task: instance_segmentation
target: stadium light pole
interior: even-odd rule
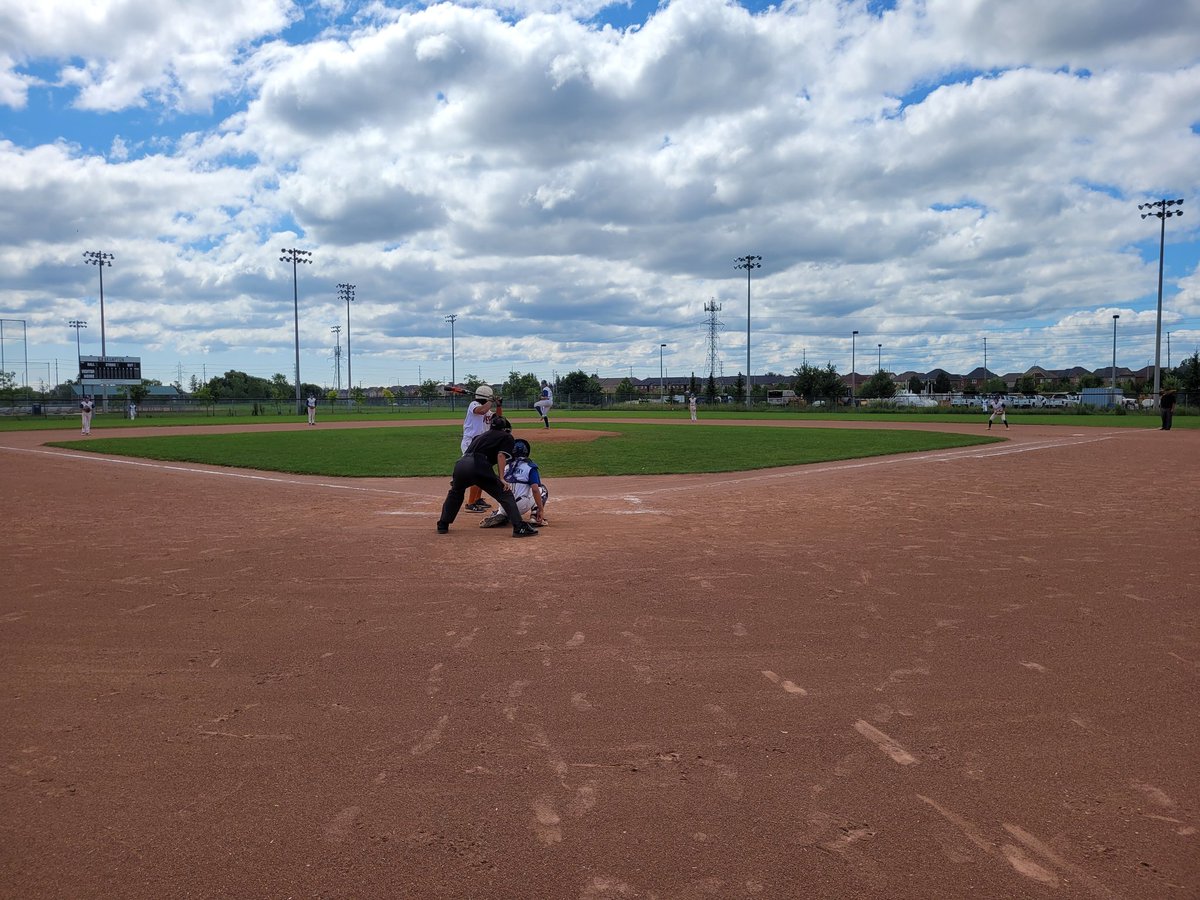
[[[341,389],[340,368],[341,353],[340,340],[341,325],[336,325],[331,327],[331,332],[335,334],[335,363],[337,386],[337,392],[340,396]]]
[[[1116,375],[1116,353],[1117,331],[1117,322],[1119,318],[1119,314],[1113,314],[1113,346],[1111,376],[1111,388],[1114,395],[1113,399],[1115,405]]]
[[[877,371],[882,372],[881,357],[881,349],[882,345],[880,342],[877,346]]]
[[[79,329],[87,327],[87,321],[73,319],[68,321],[68,326],[76,330],[77,354],[77,377],[80,389],[81,398],[83,393],[82,384],[82,376],[81,357]]]
[[[747,276],[747,344],[746,353],[747,357],[746,390],[746,406],[748,410],[751,405],[751,384],[752,380],[750,370],[750,300],[751,296],[750,292],[751,270],[755,268],[761,268],[762,257],[757,255],[747,255],[735,259],[735,269],[745,269]]]
[[[1160,219],[1160,256],[1158,278],[1158,291],[1153,394],[1154,392],[1154,404],[1158,407],[1160,400],[1161,374],[1161,340],[1163,284],[1165,241],[1165,224],[1167,219],[1173,216],[1182,216],[1182,209],[1171,209],[1172,206],[1182,206],[1184,199],[1163,199],[1138,205],[1138,210],[1149,210],[1141,214],[1141,218],[1156,217]]]
[[[856,374],[855,347],[856,337],[860,332],[857,330],[852,330],[852,380],[851,401],[850,405],[853,407],[856,402],[855,398],[856,392]]]
[[[350,305],[353,300],[356,286],[352,284],[341,283],[337,285],[339,299],[346,300],[347,312],[346,334],[347,338],[346,350],[347,370],[347,406],[352,405],[351,396],[353,390],[350,336]]]
[[[449,314],[444,317],[445,321],[449,322],[451,329],[451,345],[452,367],[451,384],[456,385],[455,360],[455,323],[459,314]],[[452,409],[455,408],[455,395],[452,391],[450,395]]]
[[[281,250],[281,261],[292,263],[293,269],[295,339],[295,388],[296,410],[298,415],[304,412],[301,395],[298,312],[298,279],[297,270],[298,264],[311,264],[312,252],[291,248]]]
[[[85,259],[85,264],[95,265],[99,268],[100,305],[101,319],[102,357],[106,356],[105,325],[104,303],[103,270],[105,266],[111,267],[115,258],[113,254],[101,251],[84,251],[83,255]]]
[[[663,361],[663,352],[666,345],[665,343],[660,343],[660,389],[661,401],[665,404],[666,400],[665,395],[665,385]]]

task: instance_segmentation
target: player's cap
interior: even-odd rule
[[[489,385],[483,384],[485,385],[479,385],[475,390],[475,398],[482,400],[489,400],[493,398],[494,394],[493,390]]]

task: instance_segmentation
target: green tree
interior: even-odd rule
[[[381,392],[382,397],[388,406],[392,405],[395,398],[395,394],[389,387],[385,387]]]
[[[1039,381],[1037,377],[1031,374],[1025,374],[1018,377],[1015,388],[1019,393],[1029,394],[1033,394],[1037,392],[1039,387]]]
[[[939,393],[951,393],[952,385],[949,375],[943,370],[939,370],[934,382],[934,392]]]
[[[134,404],[140,406],[149,394],[150,381],[144,380],[141,383],[128,386],[127,395],[130,401]]]
[[[859,391],[859,396],[863,398],[875,398],[886,399],[894,396],[896,391],[895,384],[889,373],[879,370],[864,382]]]
[[[463,382],[462,381],[463,386],[468,392],[473,393],[477,387],[485,383],[484,380],[473,374],[467,374]]]
[[[10,397],[14,395],[16,387],[16,377],[15,372],[10,372],[0,371],[0,396]]]
[[[1106,382],[1102,376],[1095,374],[1083,374],[1079,380],[1079,388],[1096,388],[1105,386]]]
[[[699,396],[699,385],[694,372],[693,371],[690,378],[688,388],[688,393],[695,396]]]
[[[326,392],[325,396],[330,406],[334,406],[338,398],[338,393],[335,389],[331,389]]]
[[[704,394],[706,399],[709,403],[715,403],[717,395],[717,386],[714,374],[711,371],[706,381]]]
[[[501,390],[501,394],[507,401],[522,401],[540,396],[540,380],[532,373],[521,374],[514,370],[510,372],[508,377]]]
[[[1178,385],[1178,389],[1185,391],[1194,396],[1200,391],[1200,350],[1190,357],[1185,359],[1180,365],[1176,367],[1173,373]]]
[[[625,402],[637,399],[637,390],[630,378],[626,377],[618,385],[615,392],[615,399],[619,402]]]
[[[559,394],[571,403],[597,404],[601,403],[602,388],[596,375],[589,375],[581,370],[576,370],[568,373],[560,379],[558,390]]]
[[[417,392],[420,399],[426,401],[432,401],[442,394],[441,386],[435,379],[426,379],[420,385]]]
[[[284,375],[280,373],[276,373],[272,377],[269,384],[268,392],[263,395],[266,398],[272,399],[278,402],[285,402],[294,396],[294,388]]]
[[[837,401],[849,390],[831,362],[824,369],[805,362],[801,367],[794,370],[791,389],[809,405],[819,400]]]
[[[983,390],[987,394],[1005,393],[1007,390],[1007,383],[1001,378],[995,376],[984,381]]]
[[[908,389],[910,393],[917,394],[921,393],[924,389],[924,384],[918,375],[915,374],[910,377],[908,384]]]
[[[736,402],[740,403],[744,403],[746,398],[746,383],[743,374],[739,372],[733,388],[733,396]]]
[[[361,385],[353,388],[351,395],[354,403],[357,407],[363,405],[365,398],[365,392]]]

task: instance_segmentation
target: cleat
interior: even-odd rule
[[[439,521],[436,526],[437,534],[448,534],[448,525],[444,523]]]
[[[523,522],[521,526],[513,530],[513,537],[516,538],[522,537],[537,536],[539,532],[534,528],[526,523]]]

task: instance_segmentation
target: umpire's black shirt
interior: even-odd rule
[[[498,460],[498,454],[502,452],[512,459],[515,441],[511,432],[494,429],[490,429],[471,440],[464,456],[481,455],[486,457],[490,465],[496,466]]]

